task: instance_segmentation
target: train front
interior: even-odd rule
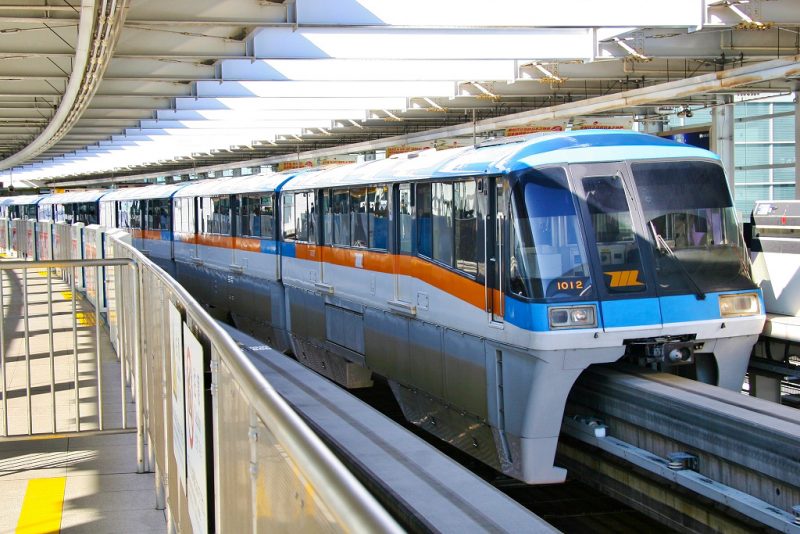
[[[632,133],[603,135],[597,133],[573,137],[581,142],[545,152],[529,147],[526,167],[510,173],[512,227],[510,231],[509,299],[511,316],[525,301],[537,307],[542,335],[534,336],[533,349],[571,348],[583,350],[587,364],[624,358],[645,366],[662,369],[734,390],[740,390],[752,347],[762,329],[765,317],[760,291],[751,279],[749,262],[722,166],[710,152],[645,135]]]

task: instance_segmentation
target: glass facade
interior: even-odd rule
[[[795,173],[794,104],[790,96],[767,101],[742,102],[735,105],[734,155],[735,159],[735,205],[744,220],[748,220],[756,200],[778,200],[795,198]]]
[[[748,221],[756,200],[795,199],[795,124],[793,95],[734,103],[734,160],[735,206],[743,221]],[[666,130],[678,130],[711,124],[711,109],[695,109],[691,117],[671,115]]]

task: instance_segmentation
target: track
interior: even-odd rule
[[[616,534],[650,532],[668,532],[667,528],[657,521],[637,511],[615,498],[607,496],[572,476],[568,476],[567,482],[562,484],[531,486],[505,476],[429,433],[406,421],[387,384],[378,379],[373,387],[349,390],[349,392],[451,457],[561,531],[576,534],[586,532]]]
[[[561,450],[569,467],[612,491],[620,498],[673,527],[690,530],[746,528],[767,526],[783,532],[800,532],[800,525],[793,523],[792,508],[800,503],[800,420],[797,410],[668,374],[647,372],[638,368],[614,369],[599,367],[587,370],[572,390],[568,403],[564,433],[605,452],[593,455],[609,461],[605,467],[598,464],[597,459],[570,448],[570,441],[565,439]],[[606,437],[601,436],[603,431],[585,422],[598,418],[605,426]]]

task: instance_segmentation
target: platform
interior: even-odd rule
[[[97,349],[99,345],[102,371],[103,426],[108,429],[122,426],[120,368],[104,327],[97,330],[93,308],[81,297],[76,299],[76,315],[72,313],[70,286],[52,275],[53,358],[50,351],[46,271],[28,271],[30,358],[26,358],[24,337],[25,323],[22,302],[23,275],[21,271],[3,272],[4,340],[2,349],[7,368],[8,433],[22,438],[0,438],[0,498],[4,504],[0,513],[0,533],[71,532],[105,532],[134,533],[167,531],[164,512],[155,509],[155,483],[153,473],[137,474],[136,433],[129,431],[112,435],[95,435],[98,429],[97,390]],[[33,441],[28,436],[27,377],[26,368],[29,360],[31,371],[31,432],[38,435]],[[128,396],[125,405],[128,421],[135,421],[135,409]],[[78,357],[79,402],[75,395],[75,352]],[[82,436],[75,436],[76,414],[80,416]],[[73,316],[78,321],[74,335],[72,327]],[[53,423],[62,437],[52,434]],[[73,334],[77,340],[77,351],[73,351]],[[55,398],[55,411],[50,409]]]

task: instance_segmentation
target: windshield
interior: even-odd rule
[[[721,166],[714,163],[701,161],[671,161],[667,162],[634,163],[630,166],[654,250],[658,291],[664,293],[742,289],[755,287],[750,280],[746,254],[724,173]]]
[[[529,169],[522,173],[512,191],[511,210],[511,242],[512,246],[509,269],[510,291],[515,295],[531,298],[564,298],[585,297],[591,294],[591,280],[584,246],[580,236],[579,223],[574,196],[569,189],[565,172],[562,168]]]
[[[603,272],[605,288],[611,294],[646,291],[647,287],[643,280],[641,256],[622,176],[618,174],[603,176],[590,176],[582,179],[582,184],[585,194],[598,255]]]

